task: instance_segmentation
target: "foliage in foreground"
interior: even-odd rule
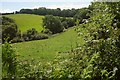
[[[15,51],[13,49],[11,45],[7,43],[5,43],[2,47],[2,74],[3,78],[8,78],[9,77],[10,78],[15,77],[16,69],[17,64]]]
[[[76,61],[81,61],[84,63],[80,71],[81,79],[90,79],[95,80],[93,79],[102,80],[119,80],[120,78],[119,74],[120,70],[120,47],[118,46],[120,42],[119,38],[120,36],[120,32],[118,24],[120,21],[119,17],[117,16],[120,16],[120,10],[119,5],[120,7],[120,2],[115,2],[117,3],[93,3],[92,5],[94,9],[92,12],[91,17],[88,21],[88,23],[82,25],[88,30],[88,34],[86,34],[86,44],[82,47],[75,59],[72,60],[78,59]],[[81,55],[79,54],[84,54],[81,58],[78,55]],[[114,8],[115,5],[118,8]],[[79,33],[81,33],[80,31]]]

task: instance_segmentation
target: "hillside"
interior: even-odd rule
[[[22,32],[24,32],[29,29],[34,28],[38,31],[40,32],[42,29],[42,18],[44,18],[44,16],[40,16],[31,14],[15,14],[11,15],[5,15],[8,17],[13,19],[13,21],[14,19],[18,27],[21,31]]]
[[[20,55],[20,58],[23,59],[29,59],[27,60],[31,59],[31,57],[37,60],[40,59],[38,60],[43,60],[47,61],[49,60],[53,60],[53,59],[58,52],[62,52],[69,51],[71,49],[76,47],[76,43],[78,42],[77,35],[77,33],[73,30],[75,29],[71,28],[69,29],[67,30],[69,31],[64,32],[54,36],[54,37],[49,38],[51,39],[41,40],[35,41],[25,42],[13,44],[14,49],[15,48],[17,49],[15,49],[18,55]],[[83,39],[82,38],[78,41],[82,44],[83,43]]]
[[[27,80],[120,80],[120,6],[120,1],[118,2],[107,2],[103,0],[102,1],[104,2],[100,2],[96,1],[90,3],[92,4],[82,10],[81,11],[77,16],[72,18],[75,20],[66,20],[65,18],[61,19],[59,18],[61,17],[57,17],[50,15],[46,16],[43,20],[43,24],[44,24],[46,30],[42,31],[45,33],[48,33],[49,38],[45,39],[43,39],[39,33],[33,29],[25,34],[20,35],[16,33],[17,31],[15,23],[13,20],[6,17],[2,18],[3,25],[2,26],[2,30],[4,38],[7,42],[3,43],[2,46],[2,80],[22,80],[20,79]],[[13,43],[9,43],[10,40],[8,41],[9,38],[12,40],[18,36],[18,40],[22,40],[23,38],[23,42]],[[74,25],[70,27],[69,24],[70,24],[73,23]],[[33,10],[27,9],[27,13],[28,12]],[[86,20],[86,18],[88,14],[88,18]],[[42,40],[37,39],[39,38],[42,39]],[[41,8],[44,9],[46,8]]]

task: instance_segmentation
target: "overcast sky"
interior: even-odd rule
[[[18,11],[23,8],[30,8],[30,9],[42,7],[51,8],[55,9],[56,8],[66,9],[77,8],[75,9],[89,6],[92,0],[0,0],[0,12],[5,13],[5,12],[9,12]]]

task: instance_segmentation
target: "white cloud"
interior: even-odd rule
[[[94,0],[92,0],[1,0],[1,2],[90,2]]]
[[[0,13],[9,13],[17,11],[18,10],[14,10],[6,9],[0,9]]]
[[[80,5],[76,4],[78,5],[74,4],[65,4],[61,5],[53,5],[47,6],[47,8],[56,9],[57,8],[66,9],[70,9],[75,8],[76,9],[86,7],[89,5],[87,4],[78,4]]]
[[[38,6],[30,7],[26,7],[20,8],[23,9],[23,8],[26,9],[26,8],[29,9],[33,9],[41,7],[44,7],[52,9],[60,8],[63,9],[70,9],[75,8],[76,9],[86,7],[88,7],[89,4],[64,4],[60,5],[55,5],[43,6]]]
[[[72,3],[67,3],[65,4],[61,4],[63,5],[57,4],[58,5],[52,4],[54,5],[50,5],[46,6],[48,5],[44,6],[40,6],[26,7],[22,7],[16,10],[10,9],[2,9],[1,7],[0,12],[3,13],[10,13],[15,11],[19,11],[19,10],[24,8],[25,9],[29,8],[27,9],[33,9],[41,7],[44,7],[52,9],[60,8],[63,9],[70,9],[75,8],[76,9],[84,7],[86,7],[90,4],[88,3],[89,4],[85,3],[87,4],[83,3],[85,4],[82,3],[78,4],[74,3],[76,4]]]
[[[44,7],[42,6],[34,6],[32,7],[21,7],[21,9],[33,9],[41,7]]]

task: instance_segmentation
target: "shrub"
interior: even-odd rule
[[[29,30],[26,31],[28,32],[23,33],[22,37],[24,40],[25,41],[37,40],[46,39],[48,38],[48,35],[43,33],[39,33],[33,28]]]
[[[48,35],[43,33],[40,33],[36,34],[33,38],[33,40],[37,40],[44,39],[48,39]]]
[[[16,38],[17,30],[18,32],[17,26],[13,20],[9,18],[3,16],[2,19],[2,39],[4,44],[5,39],[8,38],[8,41],[12,40],[15,36]]]
[[[51,35],[52,33],[49,29],[45,29],[41,32],[43,33]]]
[[[63,22],[62,23],[63,26],[66,30],[68,27],[68,25],[66,21],[65,21]]]
[[[44,19],[43,17],[43,26],[45,29],[49,29],[53,34],[57,33],[62,32],[64,28],[63,27],[59,18],[51,15],[47,15],[47,17],[46,15]]]
[[[89,14],[91,13],[89,9],[90,8],[81,8],[74,16],[74,17],[77,21],[77,18],[80,22],[81,24],[82,22],[83,19],[87,19],[90,18]]]
[[[61,22],[62,22],[62,26],[67,29],[67,28],[72,27],[76,25],[75,23],[75,19],[73,18],[68,18],[62,17],[64,18],[60,18]]]
[[[12,41],[11,39],[11,43],[23,42],[24,42],[24,40],[21,36],[21,38],[19,37],[15,37]]]
[[[17,77],[15,76],[16,72],[16,69],[17,65],[15,52],[12,47],[9,43],[6,43],[2,45],[2,77],[5,78],[11,79]]]
[[[75,20],[73,19],[66,19],[67,25],[69,27],[73,27],[75,24]]]

